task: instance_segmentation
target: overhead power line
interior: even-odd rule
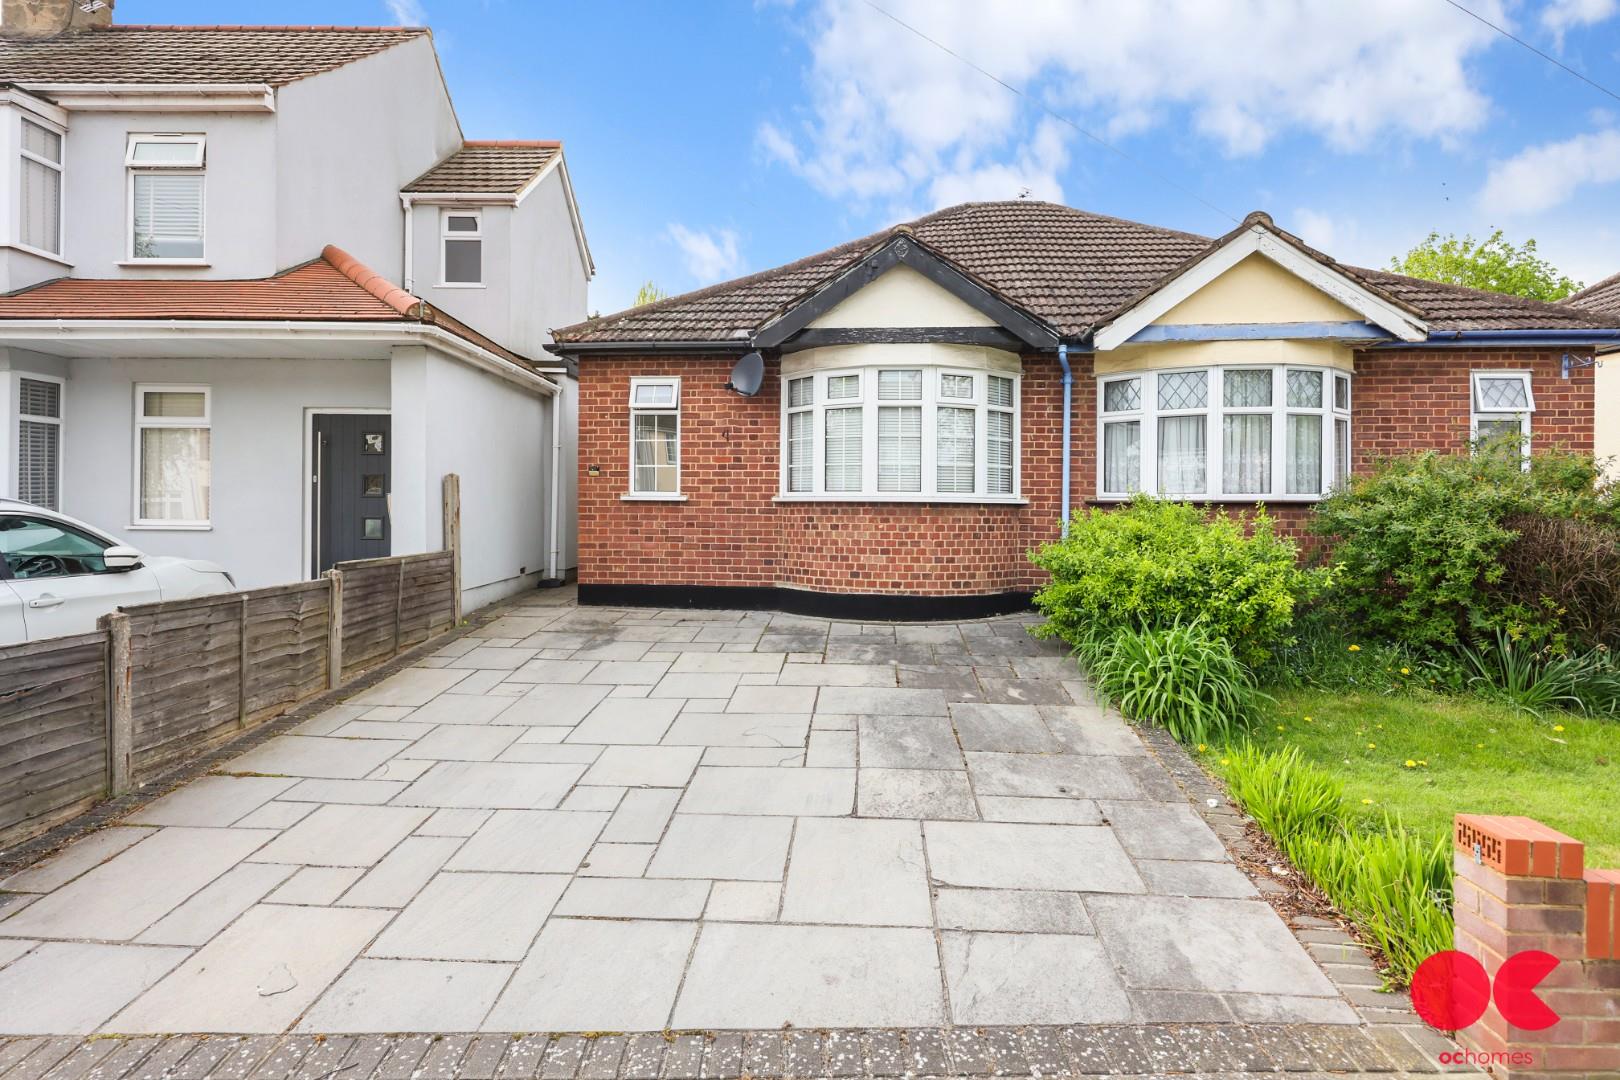
[[[1178,182],[1041,102],[882,7],[873,0],[862,0],[865,4],[894,23],[1022,99],[1099,146],[1127,162],[1140,171],[1235,223],[1240,223],[1241,219],[1188,187]]]
[[[1493,22],[1485,18],[1456,0],[1443,0],[1447,4],[1514,42],[1615,101],[1620,102],[1620,94],[1600,84],[1581,72],[1571,67]]]

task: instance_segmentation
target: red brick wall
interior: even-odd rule
[[[1055,356],[1025,356],[1021,425],[1022,506],[873,502],[778,502],[780,430],[778,363],[769,362],[763,390],[752,400],[723,389],[735,357],[586,358],[580,365],[579,503],[580,581],[587,584],[664,584],[710,586],[793,586],[829,592],[970,595],[1032,589],[1040,582],[1025,553],[1058,535],[1061,458],[1061,380]],[[1366,352],[1357,356],[1353,428],[1357,469],[1394,451],[1429,447],[1460,452],[1466,447],[1469,413],[1468,370],[1480,367],[1532,368],[1537,410],[1533,424],[1535,446],[1592,449],[1592,371],[1577,371],[1568,383],[1558,377],[1560,353],[1429,351]],[[628,393],[630,377],[681,375],[681,502],[623,501],[628,485]],[[1073,506],[1080,507],[1096,495],[1095,381],[1089,355],[1073,355]],[[1282,503],[1269,509],[1286,532],[1300,532],[1310,508]]]

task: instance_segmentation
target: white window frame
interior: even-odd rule
[[[125,264],[143,266],[207,266],[207,226],[206,134],[129,133],[126,143],[126,185]],[[135,179],[139,174],[176,173],[198,176],[199,180],[199,239],[203,246],[203,254],[193,257],[142,257],[135,253]],[[143,143],[189,144],[195,147],[194,159],[190,161],[158,162],[136,160],[136,146]]]
[[[682,442],[681,397],[681,376],[658,376],[654,377],[631,377],[628,397],[627,458],[627,490],[620,498],[625,501],[685,501],[687,497],[682,491],[682,473],[684,458]],[[676,456],[675,469],[676,483],[674,492],[644,492],[636,490],[635,434],[636,418],[640,414],[674,415],[676,423]],[[640,386],[672,386],[672,400],[669,404],[649,405],[637,404],[637,391]]]
[[[28,371],[15,371],[15,384],[16,428],[12,434],[16,456],[13,467],[20,475],[21,465],[21,425],[26,422],[51,424],[55,426],[57,442],[57,470],[55,490],[55,506],[47,508],[60,513],[63,505],[63,493],[64,457],[66,448],[65,429],[66,399],[66,380],[58,376]],[[58,387],[58,416],[54,418],[25,413],[22,409],[22,382],[25,380],[53,383]],[[17,486],[17,495],[21,495],[20,481]]]
[[[817,368],[786,373],[781,378],[779,477],[777,501],[829,501],[1023,504],[1021,492],[1021,374],[1015,371],[944,364],[892,361],[854,366]],[[878,410],[888,407],[921,407],[921,490],[913,492],[879,490]],[[974,411],[974,483],[972,492],[940,492],[938,482],[938,409],[963,408]],[[861,409],[862,484],[859,491],[829,491],[826,486],[826,411],[847,408]],[[988,421],[990,411],[1012,415],[1012,492],[995,494],[988,493]],[[790,414],[808,411],[814,416],[811,467],[812,479],[810,491],[790,491]],[[923,393],[916,399],[880,399],[878,386],[882,371],[921,371]],[[1012,381],[1012,407],[991,406],[988,400],[988,380],[991,376]],[[943,398],[941,391],[945,375],[972,377],[974,391],[970,398]],[[828,381],[847,376],[859,377],[859,397],[828,400]],[[788,384],[801,378],[814,379],[811,405],[789,408]]]
[[[17,141],[19,159],[16,189],[18,195],[16,248],[41,255],[57,261],[64,261],[66,196],[65,165],[67,135],[64,127],[50,122],[34,114],[18,116]],[[57,232],[58,250],[51,250],[23,242],[21,234],[24,222],[24,212],[20,202],[22,189],[21,176],[21,160],[34,161],[55,171],[58,176]],[[62,161],[53,161],[26,149],[22,125],[31,124],[58,136]]]
[[[1224,364],[1136,369],[1096,375],[1096,486],[1098,501],[1123,501],[1132,497],[1132,492],[1106,490],[1105,425],[1117,421],[1139,421],[1140,490],[1151,495],[1180,501],[1251,503],[1304,503],[1320,501],[1334,490],[1335,421],[1342,420],[1349,424],[1348,436],[1353,448],[1353,424],[1350,406],[1355,386],[1352,373],[1336,367],[1312,364],[1279,364],[1236,361]],[[1271,416],[1271,482],[1268,494],[1224,492],[1224,415],[1267,414]],[[1201,492],[1162,493],[1159,482],[1158,422],[1162,417],[1205,415],[1205,484]],[[1287,418],[1291,413],[1322,416],[1321,490],[1314,493],[1287,493]],[[1224,406],[1224,371],[1231,370],[1269,370],[1273,376],[1270,407]],[[1204,409],[1159,410],[1157,403],[1160,375],[1203,372],[1208,380]],[[1312,408],[1287,405],[1287,373],[1292,370],[1321,372],[1323,391],[1321,407]],[[1139,409],[1130,411],[1104,412],[1107,383],[1127,379],[1141,379]],[[1339,409],[1336,404],[1334,379],[1340,377],[1348,379],[1347,408]]]
[[[133,416],[132,493],[131,529],[187,531],[212,529],[211,518],[197,519],[151,519],[142,516],[142,432],[150,428],[202,428],[210,431],[209,465],[211,478],[209,508],[212,513],[212,473],[214,453],[211,436],[212,395],[210,386],[202,384],[137,383],[134,388]],[[151,392],[174,393],[199,393],[203,395],[203,415],[199,417],[146,417],[144,395]]]
[[[1531,452],[1532,416],[1536,410],[1531,372],[1523,369],[1477,369],[1470,372],[1470,443],[1477,446],[1479,439],[1479,426],[1482,421],[1517,421],[1520,429],[1522,455],[1527,469]],[[1523,384],[1527,408],[1521,409],[1486,406],[1481,404],[1481,380],[1516,378]]]
[[[439,288],[485,289],[485,262],[482,242],[484,238],[482,231],[483,212],[481,208],[442,207],[439,216]],[[479,280],[475,282],[451,282],[447,276],[447,246],[451,240],[468,241],[477,241],[479,245]],[[477,225],[473,232],[459,231],[451,232],[448,222],[453,217],[471,217]]]

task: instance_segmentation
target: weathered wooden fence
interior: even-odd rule
[[[132,607],[102,617],[98,632],[0,647],[0,847],[26,839],[81,812],[99,799],[124,793],[176,763],[210,748],[453,626],[459,617],[458,575],[452,551],[341,563],[318,581]]]

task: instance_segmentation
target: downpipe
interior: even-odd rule
[[[1069,361],[1067,344],[1059,343],[1057,354],[1062,373],[1062,407],[1061,464],[1061,537],[1066,538],[1069,532],[1071,509],[1071,427],[1072,405],[1072,373]]]

